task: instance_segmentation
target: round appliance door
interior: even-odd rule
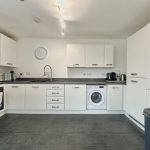
[[[89,101],[92,105],[97,106],[102,105],[104,102],[104,96],[103,92],[99,91],[91,91],[88,98]]]

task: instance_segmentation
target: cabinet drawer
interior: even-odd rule
[[[64,95],[64,90],[47,90],[47,96],[56,97],[63,97]]]
[[[64,103],[64,97],[47,97],[47,103],[51,103],[56,104]]]
[[[48,85],[47,89],[50,90],[63,90],[64,88],[64,84],[51,84],[49,85]]]
[[[64,104],[47,104],[47,109],[52,110],[64,110]]]

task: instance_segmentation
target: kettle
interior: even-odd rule
[[[120,79],[120,81],[126,81],[126,74],[121,74]]]

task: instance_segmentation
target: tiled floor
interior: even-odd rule
[[[4,115],[0,120],[0,150],[144,150],[144,138],[143,134],[138,131],[128,120],[124,115]]]

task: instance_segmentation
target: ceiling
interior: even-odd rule
[[[150,0],[65,0],[66,2],[63,8],[63,16],[66,22],[66,29],[64,38],[125,38],[132,34],[147,24],[150,20]],[[58,0],[26,0],[22,1],[18,0],[0,0],[0,32],[15,38],[31,37],[32,38],[61,38],[61,29],[59,21],[59,13],[57,3]],[[37,24],[32,18],[39,19]]]

